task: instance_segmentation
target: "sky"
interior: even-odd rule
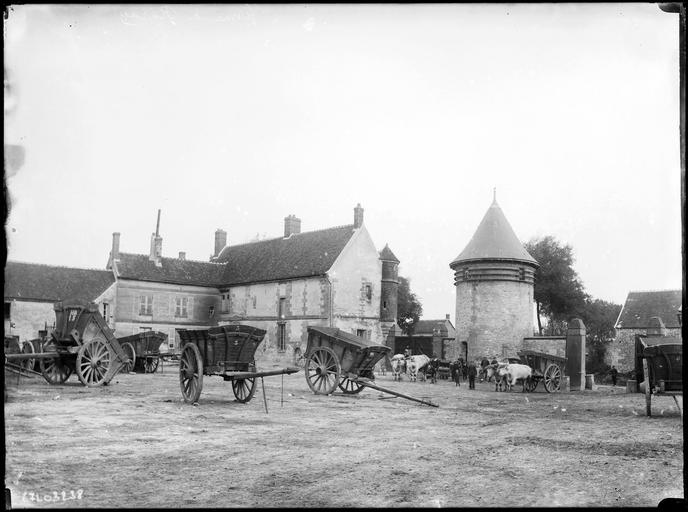
[[[496,194],[499,204],[521,242],[548,235],[573,248],[575,269],[591,297],[623,304],[628,291],[682,288],[681,259],[678,15],[662,12],[655,4],[213,5],[15,5],[3,27],[6,76],[5,142],[24,146],[24,164],[6,176],[12,208],[6,223],[9,260],[88,268],[106,268],[113,232],[121,232],[120,251],[147,254],[159,208],[163,256],[175,257],[184,250],[188,259],[207,261],[213,250],[215,229],[227,230],[229,244],[282,236],[285,216],[296,214],[304,232],[353,223],[353,209],[359,202],[364,209],[364,223],[379,251],[387,243],[401,262],[399,269],[421,301],[425,318],[454,317],[456,299],[450,262],[464,249]]]

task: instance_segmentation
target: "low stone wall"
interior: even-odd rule
[[[560,357],[566,357],[566,336],[539,336],[535,337],[529,337],[523,338],[522,349],[529,350],[537,351]]]

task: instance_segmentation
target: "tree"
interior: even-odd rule
[[[615,328],[615,324],[622,307],[621,305],[598,299],[593,300],[587,299],[581,317],[586,327],[586,345],[588,356],[586,362],[586,371],[593,373],[600,373],[605,371],[606,367],[604,363],[604,358],[608,344],[614,339],[616,333]]]
[[[536,303],[539,334],[542,334],[541,314],[548,319],[551,333],[563,330],[568,320],[573,317],[582,315],[586,302],[589,298],[573,266],[574,261],[573,250],[568,244],[563,246],[552,235],[542,238],[535,238],[523,245],[529,253],[540,265],[535,274],[534,298]]]
[[[399,276],[399,282],[397,300],[397,324],[409,338],[413,333],[416,325],[423,312],[422,305],[417,297],[410,289],[410,279]]]

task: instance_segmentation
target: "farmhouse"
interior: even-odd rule
[[[607,349],[605,360],[606,364],[614,365],[621,373],[635,369],[636,336],[655,333],[662,336],[681,337],[681,326],[679,320],[679,313],[682,303],[682,290],[662,290],[660,291],[633,291],[629,292],[615,325],[616,335],[614,340]],[[652,321],[653,316],[661,320],[659,327],[655,325],[656,321]]]
[[[245,323],[264,329],[267,333],[257,355],[262,363],[289,364],[306,350],[308,325],[335,327],[379,343],[385,343],[390,332],[393,339],[398,283],[398,260],[387,246],[379,253],[364,225],[364,209],[357,204],[352,224],[301,233],[301,220],[291,214],[284,219],[284,236],[243,244],[229,245],[224,229],[215,232],[215,250],[209,261],[189,261],[183,251],[176,257],[162,256],[162,239],[158,228],[152,236],[148,255],[120,251],[120,233],[113,233],[112,246],[105,271],[71,270],[103,277],[103,291],[84,292],[78,299],[101,302],[106,319],[118,338],[150,329],[168,334],[168,349],[179,350],[178,328],[189,329],[236,323]],[[51,304],[64,296],[55,290],[74,290],[85,278],[65,273],[65,277],[48,288],[47,281],[39,285],[54,291],[40,295],[43,300],[39,326],[35,321],[24,326],[23,337],[32,339],[44,325],[44,316],[50,326],[54,321]],[[34,281],[32,272],[18,272],[10,278],[25,287]],[[16,314],[11,321],[25,323]],[[12,299],[5,287],[6,304]],[[5,275],[14,273],[13,267],[8,267]],[[43,266],[46,272],[57,267]]]

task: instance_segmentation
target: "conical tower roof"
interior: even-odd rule
[[[380,255],[379,259],[381,260],[390,261],[398,263],[400,262],[398,259],[391,250],[388,245],[387,243],[381,252],[380,250],[379,256]]]
[[[535,266],[539,266],[537,262],[525,249],[517,237],[498,204],[495,198],[483,218],[470,241],[461,253],[450,263],[451,268],[461,262],[480,260],[511,260],[529,263]]]

